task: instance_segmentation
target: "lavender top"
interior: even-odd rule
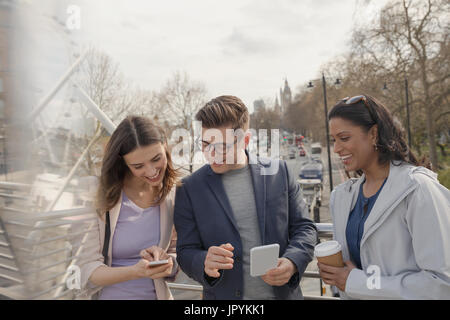
[[[127,198],[124,192],[122,192],[122,203],[117,223],[112,241],[112,267],[117,267],[130,266],[136,264],[140,259],[140,251],[151,246],[159,244],[160,238],[160,206],[153,206],[145,209],[141,208]],[[156,294],[153,280],[149,278],[143,278],[127,281],[104,287],[98,300],[156,300]]]

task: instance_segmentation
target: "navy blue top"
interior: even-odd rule
[[[387,179],[385,179],[382,185],[375,195],[367,198],[363,195],[363,184],[366,182],[361,183],[358,198],[355,206],[350,213],[346,229],[346,238],[351,260],[360,269],[362,269],[361,263],[360,252],[360,244],[364,231],[364,224],[372,209],[376,201],[378,196],[382,189]]]

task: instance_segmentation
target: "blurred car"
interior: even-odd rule
[[[300,170],[300,171],[299,175],[300,179],[319,179],[322,183],[323,179],[323,168],[322,164],[314,161],[313,162],[309,162],[304,165]]]
[[[323,163],[321,158],[312,157],[311,160],[311,161],[315,163],[320,164],[320,165],[323,171]]]
[[[304,149],[303,148],[299,148],[299,156],[303,157],[306,156],[306,153]]]
[[[289,151],[289,159],[295,159],[296,157],[296,150],[293,148],[292,147]]]
[[[314,155],[318,155],[319,155],[319,157],[322,152],[322,147],[320,143],[316,142],[317,143],[312,143],[311,148],[311,154]]]

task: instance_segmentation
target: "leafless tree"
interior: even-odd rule
[[[196,113],[206,102],[206,90],[204,85],[199,82],[192,81],[186,72],[176,71],[167,81],[164,87],[156,95],[159,107],[158,109],[161,114],[161,117],[169,119],[178,126],[188,130],[191,128],[191,124]]]
[[[409,77],[418,79],[416,83],[412,82],[412,91],[418,93],[415,98],[426,120],[426,128],[430,151],[430,158],[433,168],[438,169],[438,161],[436,149],[436,116],[442,114],[441,109],[442,103],[448,99],[448,80],[450,76],[448,69],[448,55],[443,53],[448,47],[449,22],[448,18],[450,5],[448,1],[438,0],[417,1],[393,0],[387,3],[376,20],[364,27],[359,28],[354,32],[352,49],[353,55],[366,65],[376,68],[373,73],[393,78]],[[439,69],[435,67],[436,63],[444,67]]]
[[[158,107],[159,117],[164,120],[173,124],[171,128],[167,128],[168,134],[175,128],[182,128],[190,132],[191,138],[194,138],[193,123],[196,112],[206,103],[206,90],[204,85],[200,82],[191,80],[187,72],[176,71],[167,81],[161,90],[155,93],[155,101]],[[193,170],[192,162],[194,154],[194,143],[196,142],[192,139],[188,142],[190,146],[190,163],[189,169],[191,173]]]
[[[156,98],[151,91],[137,88],[125,79],[119,68],[119,64],[115,62],[110,56],[98,50],[92,48],[88,53],[86,58],[82,64],[76,82],[107,116],[116,124],[120,123],[126,116],[131,114],[148,116],[155,119],[157,109]],[[95,166],[100,163],[107,134],[98,135],[98,144],[94,144],[92,148],[88,152],[86,156],[85,169],[89,175],[94,175],[96,172]],[[92,137],[86,136],[83,143],[76,147],[81,148],[85,148]],[[96,120],[94,132],[101,130],[101,123]],[[85,110],[83,116],[88,117],[89,111]]]

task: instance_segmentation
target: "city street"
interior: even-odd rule
[[[330,195],[328,161],[326,146],[322,150],[321,158],[324,165],[324,185],[322,195],[322,204],[320,208],[320,223],[332,223],[332,221],[329,210],[329,201]],[[320,295],[320,280],[311,278],[302,278],[300,285],[304,295]],[[338,157],[331,150],[332,170],[334,187],[345,181],[342,166]],[[297,155],[296,159],[286,160],[288,165],[298,178],[302,165],[308,161],[306,157],[300,157]],[[318,271],[316,258],[307,267],[306,271],[314,272]],[[332,296],[329,286],[324,284],[326,287],[325,296]],[[310,151],[307,145],[306,147],[307,157]],[[309,217],[313,220],[313,215]]]
[[[321,159],[324,167],[323,178],[322,204],[320,208],[320,222],[327,223],[331,223],[331,217],[329,211],[329,201],[330,191],[328,163],[328,159],[327,154],[326,147],[323,147],[322,150]],[[333,153],[332,148],[330,148],[332,164],[333,186],[335,187],[345,181],[345,177],[343,168],[338,157]],[[310,152],[309,147],[310,146],[306,146],[306,151],[307,155],[305,157],[301,157],[297,154],[295,159],[287,159],[286,161],[288,166],[292,171],[298,179],[301,167],[308,162],[308,156]],[[313,219],[312,215],[310,219]]]

